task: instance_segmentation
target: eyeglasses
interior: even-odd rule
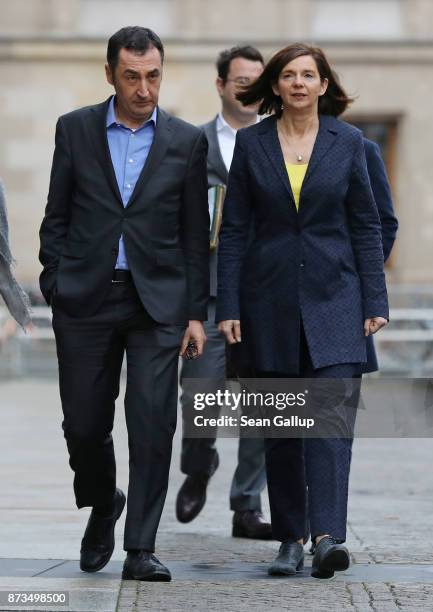
[[[230,79],[228,78],[227,77],[226,82],[232,82],[236,84],[234,85],[241,86],[247,86],[252,82],[250,78],[248,77],[243,77],[241,76],[234,79]]]

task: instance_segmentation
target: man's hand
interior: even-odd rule
[[[240,320],[226,320],[220,322],[218,325],[218,330],[224,334],[228,343],[230,344],[241,343],[241,335]]]
[[[370,334],[374,334],[378,331],[383,327],[387,325],[388,321],[382,317],[372,317],[374,318],[369,318],[365,320],[364,326],[364,330],[365,336],[369,336]]]
[[[188,343],[192,342],[196,344],[197,350],[197,355],[198,357],[202,355],[205,343],[207,339],[204,330],[203,324],[201,321],[191,320],[190,319],[188,327],[185,332],[182,343],[180,351],[180,356],[184,357],[185,353]]]
[[[36,329],[34,324],[32,323],[34,322],[29,322],[24,328],[25,333],[31,335],[35,330]]]

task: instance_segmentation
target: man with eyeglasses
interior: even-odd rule
[[[263,57],[258,50],[250,46],[243,46],[221,51],[216,63],[218,74],[216,85],[221,101],[221,112],[211,121],[203,126],[209,145],[207,163],[209,188],[216,185],[226,185],[234,149],[237,130],[259,122],[258,105],[244,106],[235,98],[241,89],[259,77],[264,67]],[[232,482],[230,494],[230,506],[233,511],[233,536],[257,539],[268,539],[272,538],[271,527],[262,515],[260,494],[266,483],[264,448],[263,439],[239,438],[238,463]],[[176,513],[178,520],[185,523],[194,520],[205,504],[207,486],[219,463],[218,453],[215,447],[215,437],[200,439],[183,437],[182,444],[181,469],[187,476],[177,496]],[[207,341],[202,358],[198,361],[185,361],[182,366],[181,380],[201,378],[223,383],[226,371],[226,353],[225,340],[214,324],[216,292],[217,253],[214,249],[211,253],[210,269],[211,295],[208,311],[208,321],[204,324]],[[183,391],[181,400],[184,416],[191,413],[192,396],[183,384]]]

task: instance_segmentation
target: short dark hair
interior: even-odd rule
[[[117,65],[120,51],[123,48],[140,55],[145,53],[149,48],[154,47],[159,51],[162,63],[164,59],[164,48],[161,40],[157,34],[150,29],[138,26],[129,26],[120,29],[109,38],[107,49],[107,62],[113,74]]]
[[[246,46],[236,46],[226,50],[223,50],[219,55],[216,64],[218,75],[225,83],[228,76],[231,61],[237,58],[242,58],[251,61],[259,62],[264,66],[264,60],[262,54],[254,47],[248,45]]]
[[[259,114],[276,114],[279,118],[282,113],[282,98],[273,92],[272,86],[277,83],[280,73],[286,65],[295,59],[302,56],[311,56],[315,61],[321,81],[328,79],[328,86],[326,92],[319,99],[318,107],[319,113],[328,115],[337,116],[344,112],[349,104],[353,102],[353,98],[349,97],[336,78],[322,49],[302,43],[294,43],[277,52],[266,65],[263,72],[255,82],[245,87],[243,91],[238,93],[236,97],[246,106],[261,101]]]

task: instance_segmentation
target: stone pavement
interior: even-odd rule
[[[80,573],[77,562],[80,542],[89,511],[73,509],[72,480],[60,427],[61,418],[56,383],[52,381],[23,380],[0,383],[0,481],[2,494],[0,500],[0,591],[47,590],[69,591],[69,606],[8,606],[1,602],[0,610],[71,610],[75,612],[184,611],[231,611],[258,610],[262,612],[286,610],[375,612],[433,610],[433,538],[431,533],[433,500],[433,439],[363,439],[355,441],[350,496],[348,545],[352,555],[352,567],[331,581],[318,581],[310,577],[308,568],[295,578],[269,578],[265,571],[277,548],[277,543],[234,539],[230,535],[231,514],[228,508],[228,489],[236,459],[236,439],[219,440],[221,464],[210,485],[207,505],[198,518],[188,525],[179,525],[174,516],[174,500],[182,479],[179,469],[179,429],[176,435],[169,491],[157,543],[157,554],[173,571],[172,583],[151,584],[121,581],[123,519],[118,523],[116,549],[112,560],[103,571],[95,575]],[[127,488],[127,444],[122,406],[119,401],[114,437],[117,450],[119,486]],[[267,498],[263,495],[263,506],[268,516]]]

